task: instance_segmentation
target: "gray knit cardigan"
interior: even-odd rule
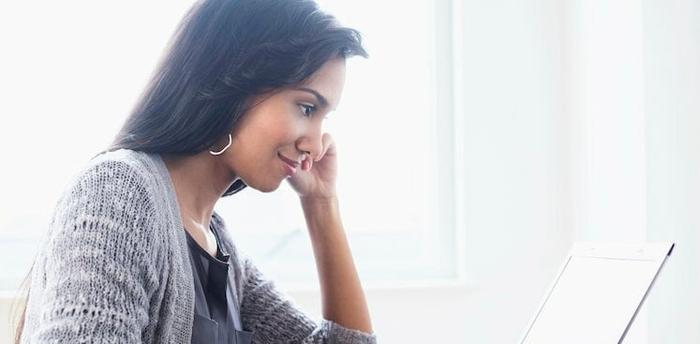
[[[122,149],[97,155],[70,182],[58,201],[45,238],[42,242],[33,269],[22,343],[190,343],[194,311],[194,286],[186,238],[173,185],[167,168],[159,155]],[[254,332],[253,343],[376,343],[375,335],[345,328],[324,318],[318,324],[302,312],[256,269],[249,259],[239,253],[225,229],[222,243],[230,254],[243,328]]]

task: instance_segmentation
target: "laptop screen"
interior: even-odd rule
[[[645,296],[662,263],[656,259],[571,255],[534,320],[522,343],[530,344],[571,343],[618,343]]]

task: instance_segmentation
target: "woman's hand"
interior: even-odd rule
[[[306,221],[313,250],[320,282],[323,308],[323,317],[349,328],[372,334],[371,322],[367,305],[341,220],[335,186],[337,170],[337,155],[336,146],[330,135],[326,133],[322,137],[322,153],[313,161],[307,159],[302,164],[302,168],[294,175],[288,178],[289,183],[299,196]]]
[[[337,158],[336,145],[330,134],[324,133],[322,137],[322,144],[323,148],[320,155],[314,161],[312,157],[308,157],[302,163],[297,173],[287,179],[291,186],[296,191],[300,198],[332,198],[336,197]]]

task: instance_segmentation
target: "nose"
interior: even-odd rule
[[[300,138],[297,142],[297,149],[303,153],[308,155],[315,160],[319,157],[323,150],[322,135],[322,131],[320,127],[315,127]]]

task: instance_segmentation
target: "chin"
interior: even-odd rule
[[[277,190],[279,187],[282,181],[280,181],[276,183],[272,182],[259,184],[255,183],[256,184],[251,184],[245,183],[250,187],[251,187],[256,190],[265,193],[269,193]]]

